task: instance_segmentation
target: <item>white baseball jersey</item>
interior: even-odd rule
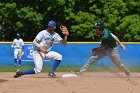
[[[14,52],[14,58],[17,59],[17,57],[20,61],[21,59],[22,48],[24,45],[24,43],[22,39],[21,38],[17,39],[17,38],[13,40],[13,43],[11,47],[13,47],[15,49]]]
[[[42,47],[48,51],[50,51],[50,50],[52,47],[54,43],[55,42],[59,42],[61,44],[63,39],[61,38],[59,34],[55,32],[52,34],[47,31],[49,30],[44,30],[40,32],[35,38],[35,39]],[[36,48],[35,47],[35,49],[36,49]]]
[[[47,31],[49,30],[44,30],[40,32],[35,38],[36,42],[38,42],[40,45],[41,46],[48,51],[50,51],[46,54],[45,54],[37,50],[36,46],[35,49],[36,50],[38,51],[33,51],[32,56],[33,54],[33,58],[35,65],[35,69],[34,67],[35,73],[41,72],[43,64],[43,59],[52,60],[62,60],[62,55],[59,54],[59,53],[52,51],[49,50],[52,48],[52,47],[54,43],[55,42],[59,42],[61,44],[63,39],[59,36],[60,35],[55,32],[52,34]]]
[[[13,43],[11,47],[14,47],[16,49],[22,49],[22,46],[24,46],[24,43],[22,39],[20,37],[19,39],[15,39],[14,38]]]

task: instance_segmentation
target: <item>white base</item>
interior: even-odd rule
[[[75,74],[64,74],[63,73],[62,78],[73,77],[77,77],[77,75]]]

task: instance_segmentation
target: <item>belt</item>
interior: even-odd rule
[[[113,45],[112,47],[108,47],[111,48],[115,48]]]
[[[107,46],[109,47],[105,47],[108,48],[115,48],[117,46]]]
[[[15,49],[22,49],[20,47],[16,47]]]

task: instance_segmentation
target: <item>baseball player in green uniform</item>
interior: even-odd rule
[[[101,35],[100,36],[101,45],[99,47],[91,49],[90,52],[92,55],[87,61],[81,69],[77,71],[71,71],[77,74],[80,74],[86,71],[93,63],[106,56],[108,56],[115,64],[118,68],[126,74],[126,76],[130,76],[130,72],[129,71],[124,65],[125,64],[122,64],[119,53],[118,52],[117,46],[116,42],[120,45],[123,50],[125,50],[125,46],[121,43],[117,37],[111,33],[109,29],[105,28],[103,23],[101,22],[99,22],[95,23],[95,24],[93,28],[96,29],[96,32]]]

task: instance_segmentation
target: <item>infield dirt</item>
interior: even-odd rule
[[[13,75],[16,73],[10,72],[0,72],[0,79],[8,80],[5,82],[0,82],[0,93],[140,93],[140,73],[131,73],[131,77],[127,78],[123,78],[126,77],[122,74],[124,73],[107,73],[99,72],[101,73],[91,72],[85,73],[84,75],[72,78],[61,78],[61,75],[70,72],[58,73],[57,71],[56,76],[57,74],[58,78],[49,78],[47,77],[47,73],[42,73],[34,75],[28,75],[17,78],[13,78]]]

